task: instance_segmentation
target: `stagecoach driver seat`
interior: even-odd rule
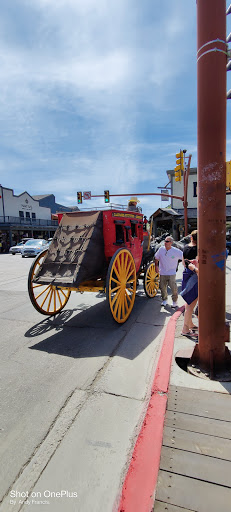
[[[136,204],[140,202],[137,197],[131,197],[131,198],[128,202],[128,210],[131,211],[140,212],[140,210],[138,206],[136,206],[138,205]]]

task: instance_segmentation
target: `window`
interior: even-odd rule
[[[19,217],[24,219],[24,212],[23,211],[19,211]]]
[[[197,197],[197,182],[193,182],[193,197]]]
[[[116,243],[124,243],[124,235],[123,226],[118,224],[117,226],[116,224]]]
[[[131,222],[131,236],[134,237],[132,238],[137,237],[136,226],[136,222],[132,221]]]
[[[26,212],[26,219],[30,219],[30,212]]]
[[[35,221],[36,217],[36,213],[33,213],[32,211],[32,219],[34,219]]]

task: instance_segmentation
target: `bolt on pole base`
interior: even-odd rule
[[[202,364],[199,357],[198,348],[197,344],[194,349],[193,347],[179,350],[176,354],[175,357],[176,364],[184,371],[189,374],[207,381],[231,382],[231,354],[226,346],[225,348],[223,361],[224,363],[221,368],[217,368],[214,364],[214,358],[211,353],[210,361],[208,365]]]
[[[227,382],[231,381],[231,355],[227,347],[225,347],[224,358],[223,363],[221,367],[216,367],[215,357],[213,352],[211,349],[210,356],[210,360],[209,365],[202,364],[199,354],[198,345],[194,349],[192,356],[189,360],[187,367],[187,372],[197,377],[201,378],[205,380],[211,380],[223,382]]]

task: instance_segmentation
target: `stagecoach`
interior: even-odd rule
[[[30,299],[36,310],[45,315],[53,316],[59,313],[66,305],[72,291],[79,292],[105,292],[108,306],[115,321],[120,324],[127,320],[133,308],[138,280],[142,277],[146,296],[152,298],[156,296],[159,286],[159,276],[155,271],[155,265],[153,261],[153,254],[150,248],[150,234],[146,231],[143,222],[143,216],[140,212],[124,211],[117,209],[85,212],[81,211],[67,213],[60,215],[59,224],[49,248],[38,255],[30,269],[28,279],[28,288]]]

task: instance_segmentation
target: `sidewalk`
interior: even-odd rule
[[[165,418],[160,464],[154,509],[154,512],[187,512],[191,511],[204,512],[228,512],[231,508],[231,395],[231,382],[224,382],[206,381],[188,374],[178,366],[175,358],[179,350],[188,348],[194,345],[192,341],[180,335],[183,322],[183,314],[177,322],[167,407]],[[227,315],[229,319],[230,310]]]
[[[181,335],[184,307],[182,307],[169,319],[153,383],[151,397],[143,425],[136,443],[128,473],[124,483],[119,512],[191,512],[229,512],[231,505],[231,382],[219,382],[202,379],[189,374],[177,364],[179,353],[195,346],[195,342]],[[231,307],[227,305],[227,319],[230,320]]]

